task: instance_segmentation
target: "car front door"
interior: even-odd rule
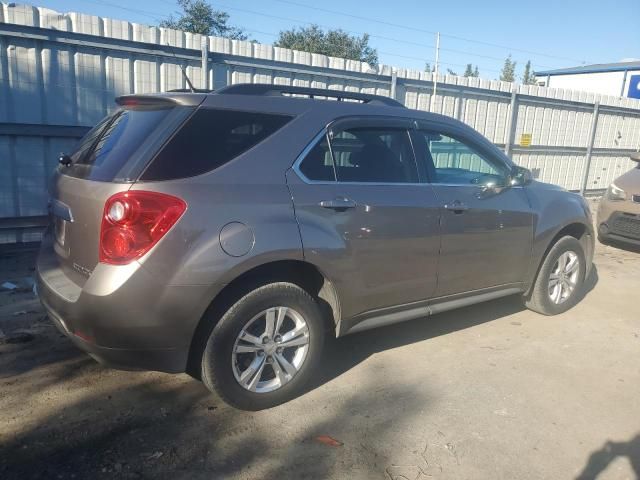
[[[436,296],[445,296],[493,287],[505,286],[516,287],[525,277],[531,254],[532,242],[533,214],[524,187],[510,185],[510,167],[490,145],[476,138],[477,134],[470,130],[435,123],[421,125],[414,133],[414,144],[420,160],[425,162],[428,175],[442,209],[441,226],[442,235]]]
[[[292,194],[306,258],[320,268],[335,284],[340,300],[342,318],[347,320],[364,312],[423,301],[435,292],[439,244],[439,204],[431,186],[419,174],[408,130],[411,124],[406,120],[383,119],[379,117],[341,120],[330,127],[326,136],[320,135],[286,176]]]

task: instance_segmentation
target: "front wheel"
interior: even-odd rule
[[[562,313],[573,307],[580,299],[583,293],[586,270],[586,262],[584,252],[581,244],[575,237],[565,236],[558,240],[548,253],[539,271],[530,295],[525,300],[526,307],[532,310],[545,315],[554,315]]]
[[[312,376],[321,355],[324,339],[324,324],[317,302],[302,288],[290,283],[273,283],[258,288],[243,297],[225,313],[213,330],[205,348],[202,361],[202,380],[207,387],[216,392],[230,405],[246,410],[258,410],[278,405],[298,396]]]

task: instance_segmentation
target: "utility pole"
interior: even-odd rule
[[[433,111],[433,108],[437,91],[437,81],[439,69],[439,61],[440,39],[440,34],[438,31],[436,34],[436,46],[435,65],[433,85],[433,92],[430,103],[429,111]]]

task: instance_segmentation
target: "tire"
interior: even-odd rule
[[[584,284],[586,269],[585,255],[581,244],[575,237],[566,236],[559,239],[548,252],[540,268],[530,295],[524,299],[525,306],[531,310],[544,315],[557,315],[565,312],[577,304],[584,294]],[[557,287],[551,288],[550,282],[552,273],[558,272],[560,259],[572,258],[570,254],[575,254],[579,263],[575,272],[575,285],[572,291],[558,303]],[[570,285],[572,277],[565,272],[566,285]]]
[[[279,282],[257,288],[240,299],[224,314],[211,333],[202,356],[201,374],[203,383],[212,391],[216,392],[226,403],[239,409],[255,411],[279,405],[300,395],[314,374],[322,353],[325,337],[324,322],[318,304],[306,291],[294,284]],[[280,322],[275,318],[282,318],[279,331],[269,336],[267,315],[271,315],[272,330]],[[307,344],[290,347],[277,347],[297,342],[302,344],[306,340]],[[251,375],[255,370],[261,376]],[[287,335],[294,340],[286,341]],[[239,339],[242,331],[244,338]]]

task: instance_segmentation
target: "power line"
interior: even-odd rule
[[[336,27],[324,24],[275,15],[248,9],[230,6],[228,5],[216,4],[225,9],[238,11],[261,16],[297,23],[312,25],[314,24],[324,28],[331,29]],[[389,37],[376,34],[371,34],[367,32],[348,30],[343,30],[348,33],[360,35],[366,34],[373,38],[377,38],[404,44],[418,46],[433,49],[436,45],[411,41],[398,38]],[[502,58],[465,51],[448,48],[441,48],[441,51],[446,51],[454,53],[463,54],[469,56],[494,60],[499,61],[504,61],[504,58]],[[543,65],[535,62],[540,67],[552,69],[557,67],[547,65]],[[164,3],[171,3],[167,0],[163,0]]]
[[[290,0],[275,0],[273,1],[297,6],[323,12],[371,22],[408,30],[435,35],[438,32],[395,23],[369,17],[357,15],[339,11],[310,5]],[[568,60],[580,63],[584,61],[567,57],[557,56],[529,50],[514,48],[515,47],[486,42],[475,39],[471,39],[455,35],[449,34],[441,33],[442,36],[468,42],[514,51],[563,60]]]
[[[84,0],[85,2],[92,3],[98,5],[104,5],[138,14],[146,17],[151,18],[157,22],[159,22],[163,19],[158,18],[157,14],[147,11],[143,10],[135,9],[117,4],[108,2],[103,0]]]
[[[156,18],[152,12],[144,10],[134,9],[102,0],[84,0],[96,4],[101,4],[140,14],[148,17],[153,18],[157,21],[161,19]],[[389,52],[379,52],[383,54],[394,57],[410,59],[414,60],[425,61],[425,57],[419,57],[396,54]],[[244,28],[245,31],[271,36],[276,38],[280,35],[275,33],[249,29]],[[294,21],[290,19],[285,19],[288,21]],[[222,8],[229,8],[225,6]],[[163,3],[169,3],[168,1]]]
[[[158,23],[161,21],[154,12],[127,7],[104,0],[84,0],[88,2],[99,5],[104,5],[142,15],[153,19]],[[420,57],[393,53],[391,52],[379,51],[380,54],[392,57],[420,61],[425,62],[429,57]],[[244,10],[249,12],[281,19],[303,23],[310,23],[286,18],[263,14],[259,12],[250,11],[245,9],[238,9],[234,7],[223,6],[223,8],[232,8],[238,10]],[[248,32],[271,36],[277,38],[280,34],[244,28],[244,30]],[[440,64],[459,67],[466,67],[466,64],[462,64],[439,61]],[[501,71],[480,66],[479,70],[496,73]],[[450,49],[440,49],[459,53],[468,54],[466,52]],[[160,0],[161,2],[169,4],[172,3],[167,0]],[[429,47],[434,46],[423,44],[417,44]],[[495,57],[493,59],[502,60]],[[278,1],[285,1],[283,0],[275,0]]]
[[[324,24],[274,15],[258,11],[218,4],[216,5],[226,9],[239,11],[256,15],[297,23],[312,25],[317,25],[324,28],[331,29],[336,27]],[[422,43],[411,41],[364,32],[349,30],[344,30],[345,32],[358,35],[367,35],[373,38],[378,38],[390,41],[406,44],[428,48],[435,48],[435,45]]]

